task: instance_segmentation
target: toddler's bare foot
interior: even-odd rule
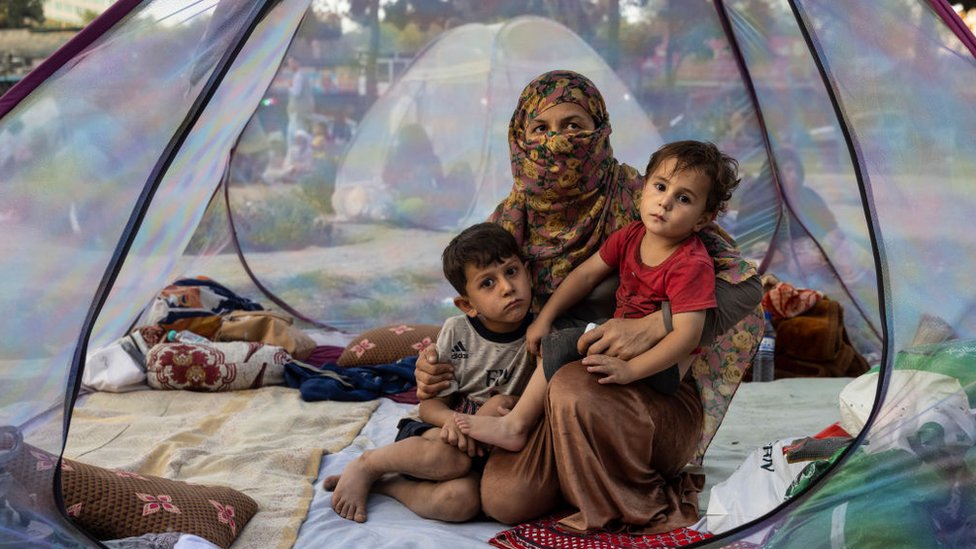
[[[455,413],[454,418],[456,423],[462,432],[479,441],[511,451],[519,451],[525,446],[528,436],[527,430],[519,426],[508,416],[497,417],[491,416],[480,416]]]
[[[362,523],[367,520],[367,502],[368,496],[374,483],[381,475],[372,471],[368,464],[368,451],[349,463],[341,474],[327,477],[323,482],[323,488],[333,492],[331,503],[332,507],[338,515],[346,519]]]

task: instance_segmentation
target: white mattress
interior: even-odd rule
[[[382,398],[382,402],[353,444],[340,452],[324,457],[308,517],[301,529],[295,547],[302,548],[337,547],[366,547],[371,549],[449,547],[455,548],[488,547],[487,541],[506,527],[496,522],[479,521],[462,524],[451,524],[419,518],[390,497],[375,494],[370,496],[368,507],[369,520],[364,525],[343,519],[331,509],[331,493],[323,491],[320,484],[326,476],[340,473],[347,463],[366,449],[390,443],[394,440],[397,422],[411,407]],[[768,442],[813,435],[840,419],[838,395],[851,378],[813,379],[788,379],[762,383],[743,383],[733,400],[728,413],[705,457],[706,487],[700,498],[703,514],[706,508],[711,487],[728,477],[744,460],[749,453]]]

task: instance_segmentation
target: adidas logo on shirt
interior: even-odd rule
[[[467,359],[469,355],[468,351],[461,341],[457,341],[452,348],[451,359]]]

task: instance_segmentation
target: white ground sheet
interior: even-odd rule
[[[326,476],[339,473],[349,461],[366,449],[392,442],[396,432],[396,423],[411,407],[381,398],[382,403],[353,443],[341,452],[324,457],[312,504],[295,546],[299,548],[334,547],[338,548],[361,547],[372,549],[449,547],[453,548],[488,547],[487,541],[506,527],[496,522],[484,521],[461,524],[449,524],[419,518],[390,497],[371,494],[368,507],[369,521],[362,525],[339,517],[331,509],[331,494],[321,489],[321,482]],[[706,487],[700,499],[703,514],[707,506],[711,487],[727,478],[754,449],[774,440],[790,440],[815,434],[840,419],[838,395],[851,378],[787,379],[764,383],[745,383],[739,388],[726,417],[705,457]]]

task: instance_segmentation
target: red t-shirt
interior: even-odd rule
[[[647,230],[641,221],[637,221],[610,235],[600,249],[600,257],[609,265],[618,269],[620,276],[620,284],[616,293],[617,306],[614,314],[614,318],[641,318],[659,309],[661,301],[670,301],[672,314],[708,309],[716,306],[715,291],[715,274],[713,262],[700,238],[696,234],[687,238],[673,254],[658,266],[647,266],[640,260],[640,245]]]

